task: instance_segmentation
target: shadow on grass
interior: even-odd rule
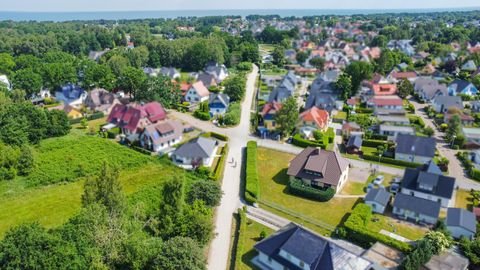
[[[273,179],[275,183],[287,186],[288,184],[289,176],[288,178],[287,171],[289,169],[285,168],[283,169],[281,169],[273,178]]]
[[[244,254],[243,254],[242,258],[242,262],[247,265],[252,269],[259,269],[259,268],[255,266],[252,262],[253,258],[258,254],[256,250],[252,249],[251,250]]]

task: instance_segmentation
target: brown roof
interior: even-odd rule
[[[342,174],[348,167],[348,162],[335,152],[318,149],[318,148],[309,147],[305,149],[291,161],[287,173],[290,176],[306,179],[336,186],[338,183]],[[321,175],[309,173],[307,171],[318,173],[322,174]]]
[[[261,114],[263,116],[264,116],[269,113],[275,114],[275,113],[281,109],[282,105],[283,104],[273,101],[275,102],[270,102],[265,104],[262,109]]]
[[[149,136],[153,143],[156,145],[167,142],[173,139],[178,138],[182,135],[183,131],[183,126],[181,122],[174,120],[167,120],[158,123],[150,125],[145,127],[145,131]]]
[[[206,87],[202,81],[198,81],[192,85],[192,88],[194,88],[199,96],[204,97],[209,95],[210,93],[208,89]]]

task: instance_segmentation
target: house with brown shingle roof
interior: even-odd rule
[[[287,173],[287,175],[291,178],[302,180],[305,185],[307,185],[318,188],[333,188],[338,193],[347,181],[349,170],[349,164],[347,160],[341,157],[339,153],[331,151],[328,151],[312,147],[307,147],[291,161]]]
[[[208,100],[210,93],[209,91],[202,81],[197,81],[197,82],[193,84],[187,92],[185,96],[185,101],[189,102],[193,104],[203,102],[207,100]]]
[[[111,111],[114,106],[121,103],[116,97],[113,93],[111,93],[104,89],[97,88],[90,91],[87,96],[84,102],[85,106],[91,110],[97,112],[102,112],[106,115],[110,114]]]
[[[316,107],[313,107],[307,110],[300,114],[299,119],[297,126],[298,129],[303,136],[309,138],[313,135],[313,131],[318,130],[323,132],[327,130],[330,120],[329,113],[325,110],[320,109]]]
[[[144,148],[153,152],[160,152],[169,148],[177,144],[181,141],[183,133],[183,125],[181,122],[174,120],[166,120],[157,123],[146,126],[142,133],[140,135],[140,145]]]

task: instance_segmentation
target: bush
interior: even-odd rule
[[[203,137],[211,138],[212,137],[219,140],[227,142],[229,138],[225,135],[214,132],[208,132],[206,133],[201,134],[202,138]]]
[[[228,152],[228,144],[225,144],[225,145],[222,150],[221,155],[221,157],[220,157],[212,176],[213,179],[218,181],[222,179],[223,177],[225,166],[225,160],[227,156]]]
[[[244,240],[245,238],[241,236],[246,233],[247,227],[247,219],[245,211],[242,209],[238,209],[239,226],[237,234],[238,240],[236,247],[235,254],[235,265],[237,266],[241,265],[242,261],[242,256],[244,252],[245,245]]]
[[[303,197],[323,202],[330,201],[328,200],[332,199],[335,194],[335,190],[332,188],[327,188],[326,190],[322,190],[311,187],[304,184],[302,180],[296,179],[290,179],[289,182],[288,187],[288,191],[292,194]]]
[[[409,119],[410,123],[414,125],[418,125],[419,127],[424,128],[425,126],[425,124],[422,118],[417,116],[410,116]]]
[[[297,146],[305,148],[308,147],[320,147],[325,150],[326,146],[320,143],[314,141],[306,140],[308,139],[303,139],[300,134],[295,134],[292,139],[292,144]]]
[[[356,113],[365,114],[370,114],[374,112],[374,110],[370,108],[356,108],[355,111]]]
[[[480,170],[475,168],[472,168],[469,172],[469,176],[473,179],[479,181],[480,181]]]
[[[411,246],[408,244],[397,240],[377,232],[374,232],[368,229],[368,225],[371,219],[372,213],[371,206],[361,203],[360,202],[353,210],[351,214],[344,224],[346,231],[347,239],[365,248],[368,248],[376,242],[380,242],[389,246],[391,246],[403,252],[408,252],[411,250]]]
[[[210,118],[210,113],[208,112],[204,112],[200,110],[195,110],[193,114],[194,117],[201,120],[205,121],[209,121],[211,117]]]
[[[231,103],[227,111],[223,117],[220,117],[220,123],[225,125],[227,126],[231,126],[238,125],[240,121],[241,113],[241,108],[239,103],[237,102],[233,102],[235,103]]]
[[[375,140],[384,140],[384,141],[388,140],[388,136],[387,135],[373,134],[370,137],[370,139]]]
[[[248,62],[242,62],[237,65],[237,70],[242,71],[251,71],[252,69],[252,63]]]
[[[376,148],[381,145],[385,147],[387,143],[386,141],[380,140],[363,140],[362,145],[362,146]]]
[[[87,120],[90,121],[102,118],[105,116],[103,112],[96,112],[86,117]],[[70,124],[76,124],[81,122],[84,118],[79,118],[75,119],[70,119]]]
[[[366,154],[362,155],[362,158],[366,160],[374,161],[378,162],[379,161],[383,163],[395,165],[405,167],[413,168],[417,168],[420,166],[422,166],[422,164],[409,162],[400,160],[396,160],[392,158],[385,157],[383,156],[379,158],[378,156],[372,155],[364,155]]]
[[[258,176],[257,161],[257,143],[253,141],[249,141],[247,144],[246,153],[246,175],[245,194],[245,198],[247,202],[251,204],[256,203],[259,197],[259,192],[260,192]]]

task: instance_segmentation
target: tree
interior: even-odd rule
[[[150,77],[146,79],[140,91],[138,91],[134,97],[136,101],[157,101],[161,103],[165,108],[172,108],[181,102],[181,92],[177,83],[172,82],[170,78],[166,76],[160,75],[156,77]]]
[[[470,261],[470,263],[476,266],[480,266],[480,239],[477,238],[473,240],[470,240],[464,237],[463,236],[460,240],[460,246],[462,250],[466,256]]]
[[[301,51],[299,51],[296,55],[296,59],[299,64],[303,64],[307,60],[308,56],[307,52]]]
[[[149,265],[149,269],[160,270],[206,270],[203,252],[195,241],[186,237],[175,237],[165,242],[162,246],[161,250]]]
[[[48,63],[44,65],[43,71],[43,75],[44,85],[48,88],[54,90],[68,83],[76,83],[78,79],[77,74],[76,68],[70,63],[58,62],[60,63],[54,62],[56,63]]]
[[[4,74],[9,75],[11,74],[16,65],[14,59],[10,54],[6,53],[0,53],[0,74]]]
[[[29,174],[33,170],[34,166],[34,157],[32,151],[30,147],[26,145],[21,145],[20,155],[17,162],[17,171],[18,175],[25,176]]]
[[[188,199],[189,203],[193,204],[195,200],[200,200],[204,201],[207,206],[211,207],[215,207],[219,205],[222,195],[222,191],[220,186],[217,182],[209,180],[204,180],[202,181],[198,181],[193,184],[188,195]]]
[[[398,95],[403,99],[412,94],[413,94],[414,88],[410,81],[406,79],[404,79],[399,83],[398,88]]]
[[[122,76],[124,71],[130,64],[129,60],[125,57],[121,55],[113,55],[107,62],[107,64],[115,75],[115,76],[120,77]]]
[[[70,122],[65,112],[58,110],[50,110],[52,111],[47,111],[47,116],[49,123],[47,130],[47,136],[50,137],[56,137],[63,136],[69,133],[69,132],[71,128]]]
[[[135,98],[138,91],[143,87],[145,82],[147,79],[147,77],[144,72],[140,69],[132,67],[126,67],[122,72],[121,76],[119,77],[117,82],[119,87],[123,89],[125,91],[129,93]]]
[[[275,120],[279,131],[281,132],[282,136],[286,136],[290,134],[294,129],[298,119],[299,113],[297,103],[295,97],[289,97],[283,104],[281,109],[277,113],[275,116]]]
[[[82,204],[84,207],[96,203],[103,205],[112,214],[119,214],[123,211],[125,204],[125,200],[121,186],[118,180],[119,172],[117,168],[108,166],[106,162],[104,162],[98,176],[88,178],[84,186],[84,193],[82,196]]]
[[[316,68],[318,70],[322,71],[324,70],[325,60],[324,58],[318,57],[314,57],[309,60],[309,64]]]
[[[43,81],[41,75],[37,74],[30,68],[25,69],[17,70],[14,75],[12,80],[14,89],[21,89],[25,91],[27,96],[31,97],[39,92],[43,84]]]
[[[285,65],[285,48],[280,46],[276,46],[272,52],[273,64],[277,66],[282,67]]]
[[[223,83],[225,88],[223,93],[227,94],[232,102],[241,101],[243,98],[245,94],[246,89],[246,81],[244,77],[244,75],[240,74],[241,75],[236,75],[228,77]]]
[[[341,91],[341,97],[343,100],[347,100],[351,95],[352,86],[351,77],[347,74],[344,73],[340,75],[336,83],[335,84],[335,88]]]
[[[366,62],[360,61],[355,61],[346,67],[345,72],[346,74],[350,75],[352,83],[352,95],[356,94],[359,88],[362,81],[370,78],[373,72],[373,66],[370,64]]]
[[[137,68],[141,68],[145,67],[149,58],[149,51],[147,47],[145,46],[139,46],[127,51],[127,58],[129,59],[130,65]]]
[[[88,64],[84,72],[83,87],[88,89],[99,88],[103,88],[110,91],[115,87],[116,80],[115,76],[111,70],[108,66],[99,64],[93,62]]]
[[[424,128],[423,133],[429,137],[432,137],[434,134],[434,129],[432,127],[428,126]]]
[[[370,46],[375,47],[385,48],[386,47],[388,42],[388,38],[386,36],[382,35],[376,35],[372,40]]]
[[[440,231],[428,231],[424,238],[428,241],[429,241],[432,247],[432,250],[433,254],[438,254],[442,252],[451,247],[452,243],[452,240],[447,236],[443,233]]]
[[[452,141],[461,131],[461,122],[460,118],[458,114],[454,114],[450,119],[448,123],[448,126],[446,132],[446,137],[448,141]]]
[[[170,179],[164,183],[162,191],[162,204],[160,205],[160,209],[158,219],[158,227],[153,229],[157,235],[159,235],[163,239],[167,239],[175,235],[178,230],[176,225],[182,216],[184,204],[184,188],[185,190],[184,180],[180,178],[175,177]]]

